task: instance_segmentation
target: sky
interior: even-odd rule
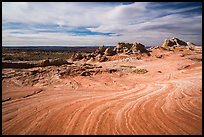
[[[81,46],[95,46],[104,45],[108,46],[115,45],[119,42],[127,42],[131,43],[135,42],[139,42],[147,46],[155,46],[162,45],[164,39],[168,39],[175,37],[185,41],[189,41],[202,46],[202,2],[2,2],[2,45],[5,46]]]

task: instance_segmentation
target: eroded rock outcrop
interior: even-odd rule
[[[188,48],[190,50],[194,50],[196,45],[197,44],[195,44],[191,42],[187,42]]]
[[[22,61],[13,62],[7,61],[3,61],[2,64],[2,68],[10,68],[25,69],[35,67],[38,65],[32,62]]]
[[[39,64],[38,62],[36,66],[40,67],[51,66],[59,66],[65,64],[72,64],[72,63],[65,61],[67,60],[61,59],[47,59],[49,60],[45,60],[39,61]]]
[[[143,44],[135,42],[136,43],[127,43],[121,42],[117,44],[116,47],[106,47],[103,45],[98,47],[94,52],[87,54],[83,54],[77,53],[73,54],[71,58],[73,61],[82,60],[82,61],[85,60],[89,62],[97,61],[102,62],[107,61],[109,57],[107,56],[113,56],[117,54],[123,53],[128,54],[134,54],[147,53],[149,57],[150,54],[148,50],[147,50]]]
[[[74,64],[66,61],[67,60],[59,59],[46,59],[48,60],[32,61],[16,61],[18,62],[4,61],[2,63],[2,67],[5,68],[15,68],[24,69],[36,67],[40,67],[53,66],[60,66],[66,64]]]
[[[179,39],[175,37],[174,37],[170,39],[165,39],[163,45],[160,47],[163,49],[169,50],[180,49],[186,49],[193,50],[195,46],[195,44],[193,44],[190,42],[186,42]]]
[[[108,56],[112,56],[116,54],[116,50],[115,52],[112,48],[107,48],[104,53],[104,55]]]
[[[133,54],[138,53],[148,53],[148,51],[143,44],[135,42],[136,43],[118,43],[116,47],[116,52],[119,53]]]
[[[103,55],[100,54],[96,56],[96,58],[99,62],[103,62],[108,60],[108,58],[104,55]]]
[[[99,54],[104,55],[104,53],[106,49],[106,48],[103,44],[101,47],[100,45],[98,49],[96,49],[95,54]]]
[[[74,61],[83,59],[85,57],[80,53],[74,53],[71,58],[73,61],[74,59]]]
[[[116,45],[116,49],[117,53],[121,53],[126,52],[131,48],[133,44],[121,42]]]

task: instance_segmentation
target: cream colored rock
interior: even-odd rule
[[[187,46],[187,43],[175,37],[174,37],[170,39],[165,39],[163,45],[161,47],[165,49],[171,49],[173,47],[177,48],[175,47]]]
[[[114,52],[112,48],[107,48],[104,53],[104,55],[108,56],[112,56],[116,54],[116,52]]]

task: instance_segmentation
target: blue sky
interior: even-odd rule
[[[45,45],[62,45],[66,46],[101,45],[115,45],[119,42],[140,42],[147,46],[154,46],[161,45],[165,39],[171,38],[175,36],[185,41],[189,41],[201,45],[202,43],[202,2],[60,2],[56,3],[52,2],[2,2],[2,42],[4,46],[13,45],[11,46]]]

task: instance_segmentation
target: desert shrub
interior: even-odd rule
[[[3,60],[12,60],[13,59],[12,56],[8,56],[3,58],[5,59]]]
[[[198,58],[194,57],[196,58],[188,58],[194,61],[202,61],[202,58]]]
[[[129,66],[121,65],[121,67],[132,68],[136,68],[136,66]]]
[[[202,51],[196,51],[197,54],[202,54]]]
[[[146,69],[136,69],[132,71],[135,73],[138,74],[144,74],[148,72]]]

